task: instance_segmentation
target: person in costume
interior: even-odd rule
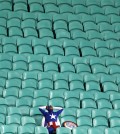
[[[47,106],[43,106],[39,107],[40,112],[42,113],[45,119],[44,124],[45,128],[46,126],[49,132],[49,134],[53,134],[53,131],[54,133],[59,126],[60,128],[60,123],[58,117],[61,113],[63,110],[61,107],[57,107]],[[57,110],[59,111],[54,112],[53,109]],[[47,111],[45,111],[46,108]]]

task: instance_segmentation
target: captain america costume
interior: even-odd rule
[[[45,118],[45,125],[47,128],[49,132],[49,134],[51,134],[55,131],[56,131],[57,128],[60,127],[60,123],[58,121],[58,117],[61,113],[63,110],[62,108],[56,107],[54,108],[59,109],[61,109],[55,112],[54,111],[49,109],[48,107],[47,111],[48,109],[47,113],[44,109],[45,109],[44,105],[43,107],[39,107],[40,112],[42,113]]]

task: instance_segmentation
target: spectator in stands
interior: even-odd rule
[[[58,117],[61,113],[63,110],[63,109],[59,107],[46,106],[43,106],[39,107],[40,112],[43,114],[45,120],[41,123],[46,127],[47,127],[47,128],[49,132],[49,134],[54,134],[52,133],[56,132],[56,130],[59,126],[60,128],[60,123]],[[57,112],[54,112],[53,109],[58,110]],[[43,110],[45,109],[48,111]]]

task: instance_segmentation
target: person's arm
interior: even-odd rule
[[[58,110],[64,109],[61,107],[53,107],[53,109]]]
[[[56,112],[59,117],[59,114],[61,114],[63,110],[63,108],[61,107],[55,107],[53,108],[59,111]]]
[[[45,115],[46,113],[44,109],[46,109],[46,106],[40,106],[39,109],[42,114]]]

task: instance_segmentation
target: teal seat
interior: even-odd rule
[[[95,24],[95,18],[92,16],[88,14],[82,13],[82,15],[81,13],[79,17],[82,19],[80,19],[82,23],[89,22],[94,22]]]
[[[0,37],[4,37],[7,36],[7,29],[4,27],[0,26]]]
[[[82,108],[87,109],[96,109],[97,107],[97,105],[95,101],[91,99],[84,99],[83,101],[82,99],[81,106]]]
[[[104,11],[100,6],[96,5],[91,5],[88,7],[88,11],[89,10],[91,15],[99,14],[103,14],[104,16]]]
[[[6,27],[7,26],[7,22],[5,18],[2,18],[2,16],[0,16],[1,21],[0,24],[1,27]]]
[[[88,126],[92,127],[92,118],[87,116],[83,116],[78,118],[77,119],[77,123],[78,127],[85,126],[87,126],[90,127]]]
[[[27,28],[31,28],[35,29],[36,27],[36,23],[35,19],[31,18],[27,18],[21,22],[21,27],[22,29]]]
[[[110,16],[110,21],[112,24],[117,23],[119,23],[120,21],[118,15],[112,14]]]
[[[30,2],[30,12],[35,13],[36,12],[43,13],[44,12],[43,8],[41,4],[36,2]]]
[[[120,56],[120,50],[118,49],[117,49],[113,52],[115,52],[115,58],[119,58]]]
[[[41,29],[44,28],[52,30],[50,29],[52,29],[52,25],[51,21],[47,20],[42,20],[38,22],[37,25],[37,29]]]
[[[22,3],[20,2],[27,4],[27,0],[14,0],[14,3],[20,3],[18,2]]]
[[[107,94],[103,92],[98,92],[94,94],[95,100],[99,100],[104,99],[109,101],[109,96],[110,98],[109,94]]]
[[[77,118],[82,117],[90,117],[91,119],[92,115],[92,111],[89,109],[77,109]]]
[[[103,126],[108,127],[108,122],[107,118],[103,117],[95,117],[93,120],[93,126],[96,127]]]
[[[108,41],[109,48],[114,50],[115,49],[119,48],[120,46],[119,47],[119,42],[115,40],[110,40],[112,41]],[[116,26],[118,24],[116,23],[115,23]],[[113,46],[113,44],[114,44],[114,45]],[[113,25],[114,25],[114,24],[113,24]]]
[[[120,109],[120,100],[116,100],[112,102],[113,108],[114,109]]]
[[[44,105],[44,106],[48,105],[48,98],[44,97],[38,97],[40,98],[33,99],[32,105],[34,109],[35,107],[39,108],[37,107],[42,106]]]
[[[11,1],[2,1],[0,5],[0,11],[12,11],[12,6]]]
[[[48,132],[47,128],[39,126],[38,126],[36,127],[35,128],[35,134],[48,134]]]
[[[97,56],[96,51],[95,49],[88,47],[83,47],[85,48],[81,48],[81,53],[82,57],[88,56],[92,56],[96,57]]]
[[[111,65],[107,68],[109,68],[109,74],[117,74],[118,73],[119,74],[120,73],[119,70],[119,65]]]
[[[47,20],[51,22],[52,22],[52,15],[45,13],[42,13],[38,14],[38,15],[37,19],[38,17],[38,22],[43,20]],[[37,0],[37,2],[38,2],[38,1]]]
[[[17,46],[13,44],[5,44],[3,47],[3,53],[7,53],[13,55],[18,53],[17,50]]]
[[[76,22],[82,23],[81,22],[80,18],[81,20],[81,18],[79,14],[75,15],[77,14],[68,14],[68,20],[66,20],[70,23],[75,21]]]
[[[93,41],[97,39],[100,40],[102,40],[103,39],[102,34],[96,31],[90,30],[88,32],[87,30],[87,35],[89,40],[93,40]]]
[[[45,56],[43,57],[44,71],[47,72],[58,72],[58,69],[57,58],[52,56]]]
[[[108,121],[110,121],[110,126],[111,128],[115,128],[120,127],[120,121],[118,117],[113,117],[115,118],[112,118]]]
[[[19,37],[23,37],[23,33],[21,29],[17,27],[10,27],[8,33],[10,38],[11,37],[17,37],[15,38]]]
[[[14,19],[15,18],[21,20],[22,16],[20,12],[8,12],[8,19]]]
[[[120,98],[120,94],[116,92],[117,93],[114,93],[110,94],[110,101],[114,102],[115,100],[119,100]]]
[[[96,14],[94,15],[95,21],[97,24],[104,22],[107,23],[110,23],[110,18],[109,17],[102,14]]]
[[[34,54],[37,55],[48,55],[48,50],[47,49],[46,42],[44,40],[40,39],[34,39],[32,43],[33,49]]]
[[[83,31],[83,25],[78,21],[71,21],[73,22],[69,22],[69,31],[73,30],[78,29]]]
[[[103,99],[99,100],[96,101],[98,109],[112,109],[112,103],[110,101]]]
[[[8,106],[7,103],[6,99],[4,98],[0,98],[0,108],[1,106],[5,108]]]
[[[114,128],[106,128],[105,130],[105,134],[119,134],[119,130]]]
[[[21,115],[9,115],[11,116],[6,116],[6,125],[13,125],[17,127],[21,124]]]
[[[111,118],[118,117],[119,118],[120,117],[119,112],[119,110],[115,109],[117,110],[114,109],[109,110],[107,111],[107,115],[108,119],[113,119]]]
[[[81,39],[79,44],[79,48],[82,48],[80,49],[88,47],[94,49],[94,42],[91,42],[87,40],[83,39]]]
[[[101,0],[101,5],[102,7],[107,6],[114,6],[114,2],[111,0]]]
[[[55,13],[59,13],[59,7],[57,5],[50,3],[44,5],[45,11],[45,13],[51,13],[51,14]]]
[[[36,29],[30,28],[25,28],[23,29],[24,37],[38,37],[38,33],[37,33]]]
[[[35,73],[30,71],[31,72],[25,72],[22,74],[23,78],[23,80],[30,79],[34,80],[38,80],[38,75],[36,71]]]
[[[116,0],[114,4],[115,7],[119,7],[120,5],[120,1],[118,0]]]
[[[34,96],[34,91],[28,89],[26,90],[20,90],[19,93],[19,98],[26,97],[33,98]]]
[[[78,5],[86,5],[86,4],[84,0],[78,1],[80,0],[73,1],[75,0],[72,0],[72,4],[73,6]]]
[[[70,31],[70,32],[72,40],[73,39],[87,39],[87,37],[86,33],[80,30],[74,30]]]
[[[33,117],[26,116],[22,116],[21,119],[21,125],[24,126],[35,127],[36,125],[35,121]]]
[[[49,40],[47,45],[49,49],[50,55],[55,56],[64,56],[64,50],[62,46],[62,42],[55,40]]]
[[[36,127],[29,126],[31,127],[27,126],[19,126],[18,129],[18,134],[22,134],[26,133],[33,134],[34,132],[34,128]]]
[[[27,20],[29,20],[32,21],[32,27],[34,27],[34,21],[36,22],[36,19],[37,19],[37,15],[33,13],[30,13],[30,12],[24,12],[24,13],[22,13],[22,19],[25,22],[25,24],[27,23],[28,24],[28,23],[27,23],[28,21]],[[33,21],[33,20],[35,20]]]
[[[75,12],[74,11],[72,6],[67,4],[61,4],[63,5],[59,5],[59,10],[61,15],[62,14],[65,13],[63,14],[67,13],[65,14],[71,13]]]
[[[70,39],[70,34],[67,30],[61,29],[59,29],[55,31],[56,37],[56,39],[66,39],[64,38]]]
[[[42,57],[39,58],[39,60],[37,55],[30,55],[29,57],[28,55],[28,60],[29,66],[28,64],[29,71],[35,72],[39,72],[43,71],[43,68]]]
[[[75,134],[81,133],[82,134],[87,134],[87,129],[79,127],[75,128],[73,128],[72,133]]]
[[[37,1],[39,0],[28,0],[28,4],[37,3],[42,4],[42,0]]]
[[[57,0],[51,0],[53,1],[49,0],[43,0],[43,4],[45,5],[50,4],[55,4],[56,5],[57,4]]]
[[[43,90],[35,90],[34,93],[34,98],[45,97],[45,98],[49,98],[49,93],[50,91],[45,89]]]
[[[63,20],[59,20],[54,22],[54,27],[53,25],[54,29],[54,30],[61,29],[63,29],[68,30],[67,23]]]
[[[111,79],[111,75],[103,74],[105,75],[101,75],[100,80],[101,84],[102,83],[108,82],[115,83],[116,79],[115,75],[114,77],[113,75]],[[110,57],[111,61],[113,60],[111,59]],[[106,60],[106,62],[107,62],[107,61]]]
[[[111,25],[111,24],[104,22],[98,24],[99,30],[100,32],[109,31],[114,31],[114,27],[112,26]]]
[[[17,27],[20,28],[21,26],[21,20],[18,18],[12,18],[8,20],[7,23],[7,28],[13,27]]]
[[[15,11],[20,12],[27,12],[28,11],[27,4],[28,3],[18,2],[20,3],[15,3],[14,6],[14,11],[17,12]]]
[[[39,38],[54,38],[53,32],[51,30],[47,29],[40,29],[38,30],[39,32]]]
[[[7,107],[1,106],[0,107],[0,114],[7,115],[8,109],[7,111]]]
[[[56,131],[57,133],[58,134],[71,134],[71,130],[67,128],[63,127],[59,127],[59,129],[58,127]]]
[[[89,92],[82,92],[84,93],[80,93],[80,98],[81,102],[82,100],[86,100],[89,99],[94,101],[94,94]]]
[[[104,134],[104,131],[99,129],[100,128],[98,128],[92,127],[94,128],[89,128],[88,130],[88,134],[97,134],[95,133],[100,134]]]
[[[102,117],[103,117],[103,121],[104,119],[108,119],[108,111],[105,109],[93,109],[92,112],[92,116],[93,120],[95,117],[97,120],[97,117]],[[99,120],[101,119],[98,118],[98,119]],[[96,122],[95,121],[95,123],[96,123]],[[104,123],[103,122],[103,124],[104,124]]]
[[[109,44],[105,41],[100,40],[96,42],[95,43],[95,48],[97,49],[101,48],[105,48],[109,49]],[[104,23],[99,23],[102,24]]]
[[[3,134],[8,133],[18,133],[17,128],[15,125],[4,125],[2,126],[1,127],[1,133],[5,133]]]
[[[0,120],[1,118],[0,122],[0,126],[5,124],[6,120],[5,117],[6,116],[0,113]]]
[[[19,108],[17,107],[12,106],[7,109],[8,112],[8,116],[15,115],[22,115],[22,114]]]
[[[100,6],[100,0],[86,0],[86,5],[89,6],[93,5]]]
[[[119,9],[111,6],[107,6],[106,8],[105,6],[105,15],[116,14],[114,15],[119,15]]]
[[[80,5],[76,5],[75,7],[74,5],[74,10],[75,14],[78,14],[83,13],[88,14],[88,8],[86,6]]]
[[[91,30],[98,31],[99,29],[99,27],[93,22],[86,22],[82,25],[84,26],[84,30],[87,31]]]

